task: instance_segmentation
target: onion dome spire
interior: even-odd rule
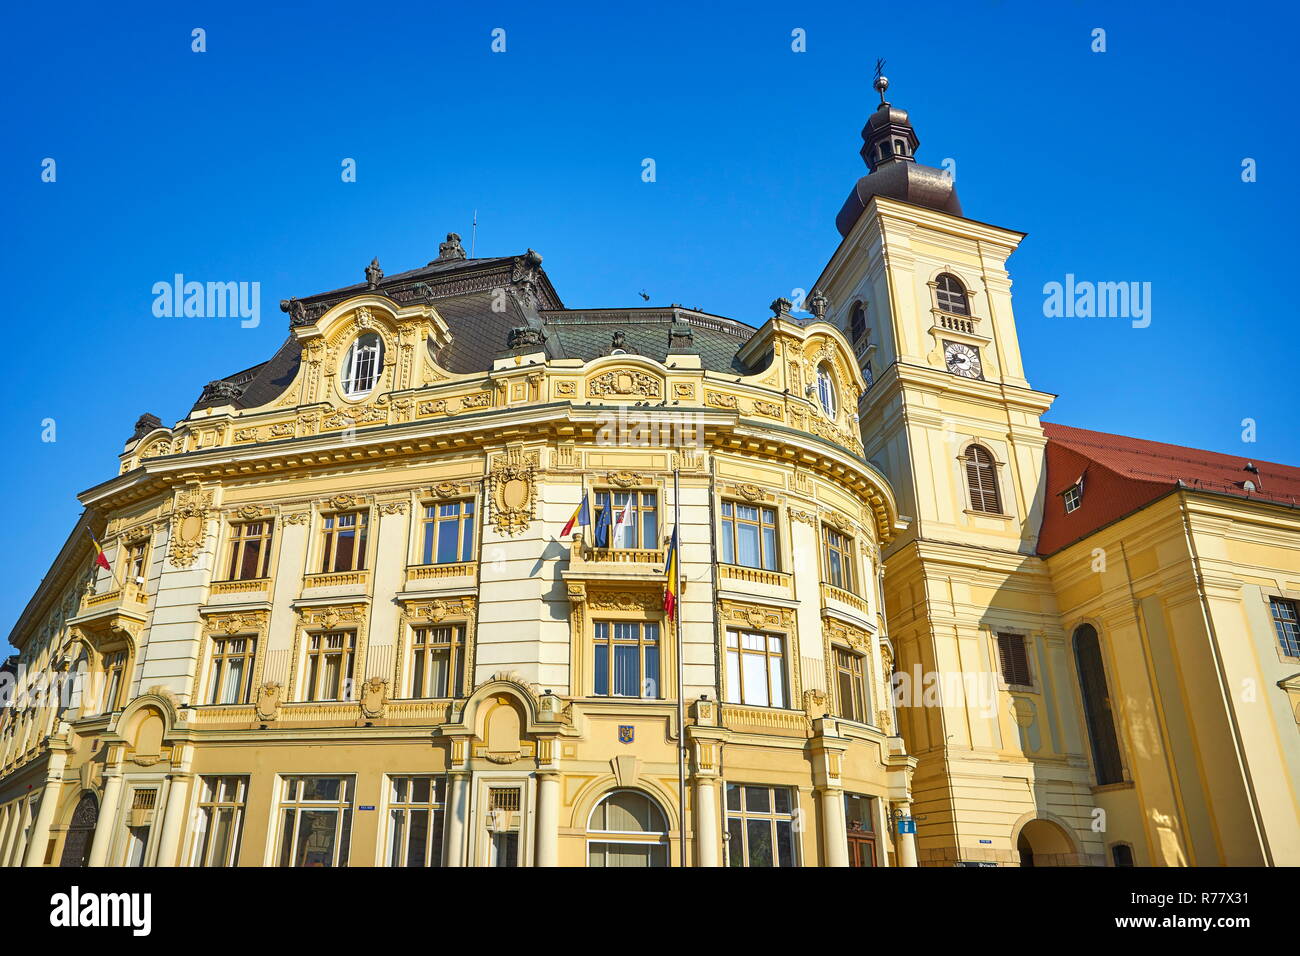
[[[906,110],[895,107],[884,98],[891,82],[880,72],[884,62],[879,60],[873,86],[880,96],[880,103],[861,131],[863,143],[860,153],[870,173],[858,181],[836,219],[837,228],[844,237],[852,230],[870,198],[875,195],[896,199],[961,216],[962,212],[951,175],[939,169],[918,163],[915,156],[919,141]]]

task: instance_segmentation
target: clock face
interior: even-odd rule
[[[982,379],[982,366],[977,348],[961,343],[944,340],[944,358],[945,364],[949,371],[956,375],[973,379]]]

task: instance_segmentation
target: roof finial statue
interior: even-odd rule
[[[466,258],[466,254],[462,244],[460,235],[455,233],[448,233],[445,241],[439,244],[439,254],[438,258],[443,260],[452,259],[462,260]]]
[[[889,86],[889,81],[887,77],[883,75],[883,71],[886,61],[882,58],[878,58],[875,66],[873,87],[877,90],[880,96],[882,106],[889,106],[885,99],[885,93]]]
[[[819,321],[823,321],[828,307],[829,301],[819,288],[814,288],[808,300],[809,310],[815,317]]]
[[[368,288],[372,290],[376,288],[384,276],[384,272],[380,266],[376,256],[366,268],[365,272]]]

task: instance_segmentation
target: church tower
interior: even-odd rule
[[[1054,397],[1033,389],[1024,377],[1006,264],[1025,234],[966,218],[958,199],[950,160],[939,169],[917,162],[918,138],[907,112],[886,102],[887,78],[875,80],[881,102],[861,132],[868,174],[857,182],[835,220],[843,240],[816,284],[831,304],[830,314],[851,340],[868,386],[859,409],[865,456],[888,476],[910,525],[882,554],[888,628],[895,651],[898,719],[909,752],[919,757],[912,797],[921,865],[1087,862],[1101,858],[1102,842],[1093,829],[1092,775],[1081,736],[1077,686],[1047,569],[1035,552],[1042,511],[1045,436],[1039,421]]]

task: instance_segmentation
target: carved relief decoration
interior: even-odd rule
[[[535,515],[536,483],[535,473],[538,466],[538,457],[536,452],[525,454],[519,449],[513,449],[505,455],[498,457],[489,474],[493,520],[498,533],[513,536],[525,531]]]
[[[621,396],[633,396],[645,398],[656,398],[662,395],[662,387],[659,379],[646,373],[630,369],[615,369],[588,380],[587,394],[592,397]]]
[[[172,512],[169,559],[174,567],[188,567],[194,564],[205,537],[206,523],[212,511],[213,492],[194,486],[178,493]]]

